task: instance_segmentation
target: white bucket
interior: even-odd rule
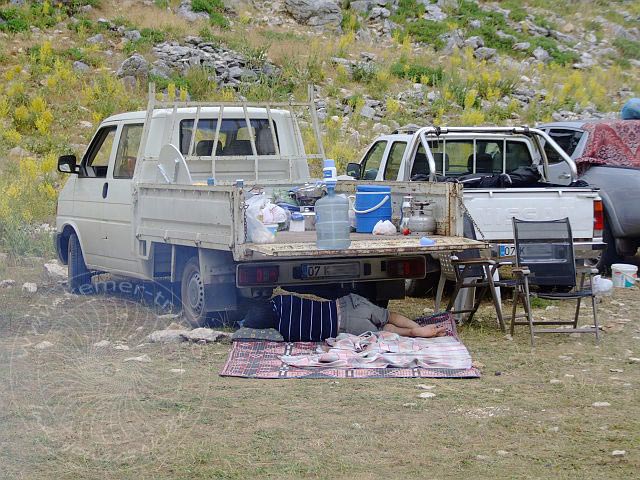
[[[629,288],[633,286],[637,280],[637,275],[638,267],[634,265],[626,264],[611,264],[612,272],[612,278],[614,287]]]

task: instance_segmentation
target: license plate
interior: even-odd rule
[[[354,262],[350,263],[336,264],[304,264],[301,266],[302,276],[303,279],[340,278],[351,277],[357,277],[359,273],[359,264]]]
[[[499,257],[508,257],[515,256],[515,245],[509,244],[500,244],[499,247]]]

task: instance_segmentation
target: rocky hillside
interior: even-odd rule
[[[35,233],[24,226],[51,220],[61,179],[54,171],[56,156],[65,152],[81,152],[100,120],[115,112],[143,107],[149,80],[168,98],[219,99],[304,99],[309,82],[316,85],[316,103],[322,119],[328,154],[342,163],[356,159],[373,136],[407,123],[463,125],[482,124],[527,124],[554,119],[614,116],[626,99],[640,95],[640,3],[629,0],[556,2],[549,0],[474,2],[463,0],[278,0],[274,1],[212,0],[54,0],[48,1],[0,0],[0,199],[0,244],[12,252]]]

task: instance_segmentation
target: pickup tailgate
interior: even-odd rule
[[[463,197],[465,206],[482,231],[486,240],[494,243],[498,242],[513,243],[512,222],[513,217],[525,220],[548,220],[569,217],[573,235],[575,241],[593,241],[594,213],[594,201],[599,198],[598,191],[590,188],[548,188],[473,189],[465,189]]]

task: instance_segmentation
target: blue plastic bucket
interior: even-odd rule
[[[377,222],[381,220],[391,220],[392,214],[391,188],[387,186],[359,185],[356,190],[354,210],[356,215],[356,232],[361,233],[371,233]]]

